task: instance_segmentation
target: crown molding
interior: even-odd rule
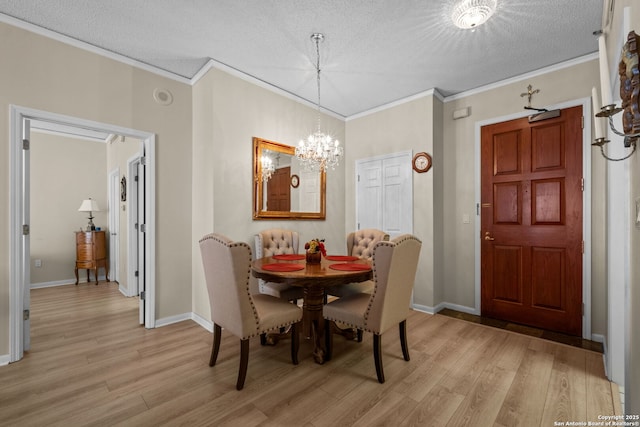
[[[18,19],[5,14],[0,13],[0,21],[7,24],[45,37],[101,56],[126,64],[181,83],[190,84],[190,79],[162,69],[111,51],[96,46],[30,23]]]
[[[468,97],[473,95],[491,90],[511,84],[536,77],[556,71],[584,63],[590,61],[598,59],[598,53],[596,52],[546,67],[530,72],[499,81],[494,83],[476,88],[470,90],[446,97],[444,103]]]
[[[432,96],[442,101],[445,99],[440,92],[436,89],[430,89],[420,93],[385,104],[379,106],[372,109],[361,112],[347,117],[344,121],[348,121],[360,118],[382,111],[419,99],[429,96]]]

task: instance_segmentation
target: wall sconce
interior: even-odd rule
[[[617,107],[611,100],[609,87],[610,81],[609,77],[604,35],[600,35],[599,41],[600,67],[601,82],[603,97],[603,105],[599,113],[595,114],[596,120],[595,124],[596,136],[593,146],[599,146],[603,157],[611,161],[621,161],[630,157],[635,153],[637,146],[637,141],[640,136],[640,112],[639,108],[640,88],[640,82],[638,64],[638,47],[640,39],[632,30],[628,35],[627,40],[623,47],[619,66],[621,107]],[[625,157],[616,158],[609,157],[604,151],[604,145],[610,142],[605,135],[597,118],[608,118],[609,126],[612,132],[624,138],[624,147],[633,149]],[[622,112],[623,133],[616,129],[613,123],[613,116]],[[594,88],[593,93],[594,111],[598,103],[597,93]]]
[[[608,160],[613,161],[621,161],[630,157],[636,152],[637,140],[640,135],[640,133],[633,133],[635,134],[621,132],[616,129],[613,123],[613,116],[624,110],[618,107],[614,104],[610,104],[602,107],[600,112],[595,115],[598,118],[608,117],[609,126],[614,134],[624,137],[624,144],[625,148],[632,148],[631,152],[625,156],[620,158],[613,158],[604,153],[604,145],[610,142],[606,137],[598,135],[596,131],[596,137],[591,146],[599,146],[603,157]]]

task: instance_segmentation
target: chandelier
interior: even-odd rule
[[[326,134],[321,131],[320,120],[320,64],[319,43],[324,40],[324,35],[320,33],[315,33],[311,35],[311,40],[315,42],[316,46],[316,73],[318,102],[317,103],[317,130],[305,139],[300,140],[298,145],[295,150],[295,154],[305,169],[311,171],[322,171],[326,172],[327,168],[333,169],[339,164],[339,160],[343,153],[343,148],[339,146],[339,141]]]
[[[264,155],[261,157],[261,161],[262,181],[264,182],[268,181],[272,176],[275,171],[275,166],[273,161],[270,156]]]
[[[497,0],[460,0],[454,7],[452,15],[452,20],[457,27],[464,29],[472,29],[486,22],[493,14],[497,6]]]

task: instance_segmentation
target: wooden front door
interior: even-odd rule
[[[582,214],[583,183],[582,176],[582,107],[575,107],[561,111],[560,117],[532,123],[526,118],[481,127],[481,315],[579,336],[582,324],[582,253],[583,249]]]

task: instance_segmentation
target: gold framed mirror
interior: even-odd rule
[[[305,219],[324,220],[326,216],[326,172],[306,172],[295,156],[295,148],[281,143],[253,137],[253,219]]]

